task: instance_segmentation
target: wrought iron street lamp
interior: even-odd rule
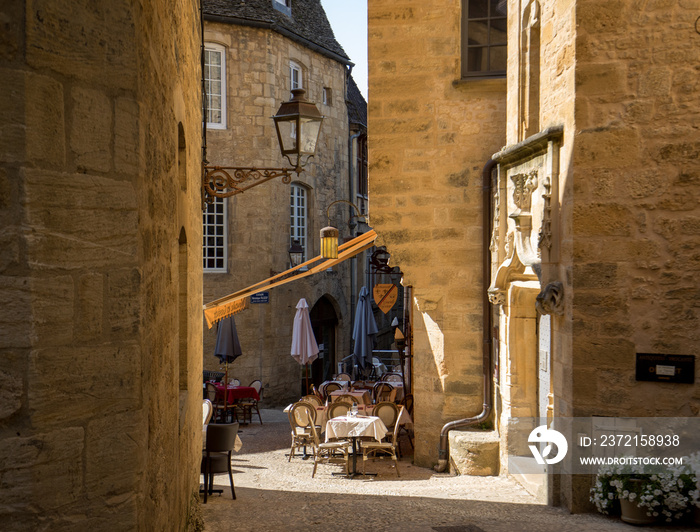
[[[285,184],[291,183],[292,173],[300,174],[310,158],[314,156],[323,117],[315,105],[304,98],[305,91],[301,89],[292,89],[292,99],[283,103],[273,118],[282,155],[286,158],[293,167],[289,168],[228,167],[220,166],[210,166],[206,160],[203,161],[202,194],[204,211],[216,198],[226,198],[243,192],[253,187],[280,176]]]
[[[292,269],[297,266],[302,263],[303,258],[303,254],[304,250],[299,241],[295,239],[292,243],[288,252]]]

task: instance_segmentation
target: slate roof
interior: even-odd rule
[[[336,41],[333,31],[319,0],[291,0],[291,17],[273,7],[274,0],[203,0],[203,12],[205,20],[212,20],[237,24],[265,27],[296,40],[305,45],[309,43],[318,47],[319,52],[345,64],[351,64],[350,60],[340,44]]]
[[[362,126],[363,128],[367,128],[367,104],[352,76],[349,76],[347,92],[347,104],[349,123]]]

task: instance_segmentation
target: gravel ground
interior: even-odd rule
[[[331,474],[344,471],[341,465],[319,463],[315,478],[310,478],[314,461],[295,456],[289,463],[287,456],[291,439],[287,415],[280,410],[262,410],[263,424],[255,423],[241,427],[242,450],[233,457],[234,480],[237,499],[232,501],[227,475],[216,475],[215,486],[224,489],[223,495],[214,495],[202,506],[206,530],[269,531],[394,531],[479,532],[550,531],[554,532],[577,531],[585,532],[633,530],[631,526],[616,519],[595,514],[571,515],[564,510],[539,504],[513,480],[502,477],[450,476],[412,465],[410,456],[404,456],[399,464],[401,477],[397,479],[391,460],[367,461],[367,470],[378,473],[376,477],[357,477],[353,479]],[[689,527],[654,527],[654,530],[690,530]],[[411,450],[404,439],[402,446],[405,452]]]

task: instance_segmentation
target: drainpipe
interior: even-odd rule
[[[491,334],[492,322],[490,304],[488,297],[488,289],[491,279],[491,260],[489,250],[490,246],[492,211],[491,203],[492,191],[492,180],[491,173],[496,164],[493,159],[489,159],[482,171],[482,223],[483,227],[482,236],[482,249],[483,253],[482,268],[482,276],[484,283],[482,294],[483,362],[483,404],[481,413],[474,417],[457,420],[448,423],[443,426],[440,435],[438,463],[433,469],[437,472],[443,472],[447,469],[448,461],[448,434],[451,430],[477,424],[488,419],[492,410],[492,347]]]

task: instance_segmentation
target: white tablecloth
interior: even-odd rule
[[[380,418],[372,416],[361,416],[359,415],[354,417],[350,416],[341,416],[328,420],[326,427],[326,442],[333,438],[340,439],[344,438],[371,437],[378,441],[382,439],[388,432],[386,427]]]

